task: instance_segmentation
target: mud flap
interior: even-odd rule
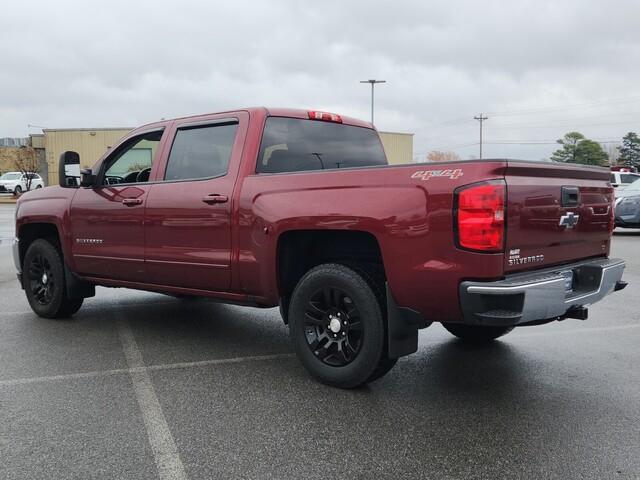
[[[86,282],[77,277],[65,264],[64,267],[67,296],[72,299],[79,298],[87,298],[95,296],[95,285]]]
[[[430,323],[425,322],[421,314],[411,309],[397,305],[389,288],[388,284],[385,284],[386,289],[388,333],[388,358],[397,358],[411,354],[417,351],[418,339],[418,329],[427,327]]]

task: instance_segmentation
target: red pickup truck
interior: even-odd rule
[[[254,108],[157,122],[134,130],[77,178],[78,153],[66,152],[60,156],[60,185],[24,194],[17,203],[14,255],[19,280],[35,313],[45,318],[72,316],[95,291],[95,285],[140,289],[178,296],[205,296],[232,303],[263,307],[279,306],[298,356],[311,375],[328,384],[349,388],[377,379],[391,369],[399,357],[417,351],[418,330],[438,321],[454,335],[470,342],[489,342],[518,326],[537,325],[566,318],[587,318],[587,306],[624,287],[624,261],[608,258],[613,221],[613,193],[607,169],[561,164],[499,160],[390,166],[378,136],[370,123],[319,111]]]

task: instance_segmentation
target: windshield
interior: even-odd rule
[[[628,194],[633,195],[637,195],[640,191],[640,182],[639,180],[635,180],[634,182],[630,184],[623,190],[622,194],[624,195]]]
[[[21,178],[21,174],[19,173],[6,173],[0,177],[0,180],[18,180]]]

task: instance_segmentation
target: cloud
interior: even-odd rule
[[[552,140],[575,128],[596,139],[620,138],[626,131],[640,128],[639,43],[636,21],[640,14],[638,1],[472,1],[318,2],[286,1],[184,2],[119,1],[104,2],[59,0],[55,2],[12,2],[4,7],[0,43],[3,47],[0,72],[0,136],[25,136],[28,123],[50,127],[133,126],[162,118],[256,105],[323,108],[366,119],[369,115],[369,89],[357,81],[368,78],[383,78],[389,83],[376,87],[376,122],[379,129],[415,132],[415,149],[418,154],[434,148],[454,148],[464,158],[476,152],[477,146],[459,147],[477,142],[478,125],[471,117],[481,111],[490,113],[485,125],[487,142]],[[554,146],[488,145],[486,155],[541,159],[552,151]],[[540,109],[575,105],[583,106],[541,112]],[[498,114],[516,111],[528,111],[520,116]],[[604,99],[628,99],[624,101],[594,103]]]

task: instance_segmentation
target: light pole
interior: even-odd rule
[[[362,83],[367,83],[371,84],[371,122],[373,125],[374,121],[374,90],[375,84],[383,83],[387,83],[386,82],[385,80],[381,80],[370,79],[368,80],[364,80],[359,82]]]

